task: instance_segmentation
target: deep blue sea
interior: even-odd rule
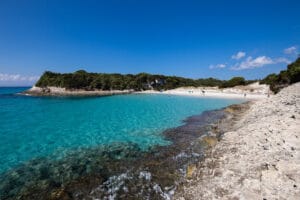
[[[130,142],[138,144],[142,149],[146,149],[154,145],[168,145],[170,142],[165,140],[161,133],[166,129],[173,127],[179,126],[186,117],[200,113],[206,110],[218,109],[242,101],[235,99],[221,99],[205,98],[182,96],[176,96],[145,94],[136,94],[105,97],[79,98],[55,97],[33,97],[17,94],[29,88],[18,88],[0,88],[0,172],[3,172],[22,163],[37,157],[50,156],[58,159],[71,150],[82,147],[92,147],[103,144],[108,144],[116,142]]]

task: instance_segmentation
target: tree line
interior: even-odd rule
[[[119,74],[115,73],[111,74],[101,73],[89,73],[83,70],[80,70],[73,73],[58,73],[47,71],[42,75],[36,84],[39,87],[45,87],[52,86],[70,89],[99,90],[122,90],[131,89],[138,91],[151,89],[158,90],[165,90],[174,89],[180,87],[194,86],[195,87],[208,86],[212,87],[215,86],[222,88],[233,87],[239,85],[246,85],[254,82],[258,80],[246,80],[242,77],[234,77],[229,80],[221,80],[213,78],[199,79],[193,79],[174,76],[169,76],[145,73],[133,74]],[[300,81],[300,57],[296,61],[287,66],[287,70],[283,70],[278,74],[271,74],[264,78],[260,83],[268,84],[272,90],[276,93],[282,88],[292,83]]]
[[[94,90],[98,89],[103,90],[121,90],[132,89],[138,91],[151,89],[158,90],[167,90],[182,87],[192,86],[196,87],[205,86],[211,86],[224,87],[233,87],[237,85],[244,85],[254,81],[248,81],[241,77],[235,77],[230,80],[226,81],[213,78],[199,79],[193,79],[180,77],[176,76],[154,75],[146,73],[132,74],[124,74],[126,75],[116,73],[112,74],[100,73],[89,73],[83,70],[80,70],[73,73],[58,73],[47,71],[42,75],[36,84],[36,86],[41,87],[48,87],[50,86],[61,87],[69,89],[75,89]]]

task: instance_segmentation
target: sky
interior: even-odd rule
[[[246,0],[242,1],[234,0],[209,0],[205,1],[195,0],[94,0],[71,1],[59,0],[0,0],[0,86],[22,86],[34,84],[41,74],[47,70],[64,73],[83,69],[89,72],[114,73],[138,73],[143,72],[197,78],[215,77],[221,79],[228,79],[234,76],[243,76],[248,79],[260,79],[271,73],[276,73],[286,68],[287,64],[295,60],[300,52],[300,20],[299,16],[300,0]]]

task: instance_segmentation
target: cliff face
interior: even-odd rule
[[[219,143],[208,153],[208,157],[204,162],[200,164],[201,166],[183,188],[181,193],[176,194],[175,199],[299,199],[300,193],[300,82],[283,89],[278,95],[255,102],[247,112],[238,122],[235,126],[235,131],[225,133]]]

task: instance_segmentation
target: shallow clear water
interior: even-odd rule
[[[17,93],[28,88],[0,88],[0,172],[3,172],[18,165],[19,164],[38,157],[49,156],[53,159],[61,157],[70,151],[82,147],[93,147],[98,145],[109,144],[117,142],[130,142],[138,144],[143,150],[154,145],[166,145],[170,143],[164,139],[161,133],[168,128],[179,126],[186,117],[200,113],[206,110],[218,109],[242,101],[237,99],[220,99],[179,96],[157,95],[125,95],[105,97],[82,98],[50,97],[34,97],[19,95]]]

